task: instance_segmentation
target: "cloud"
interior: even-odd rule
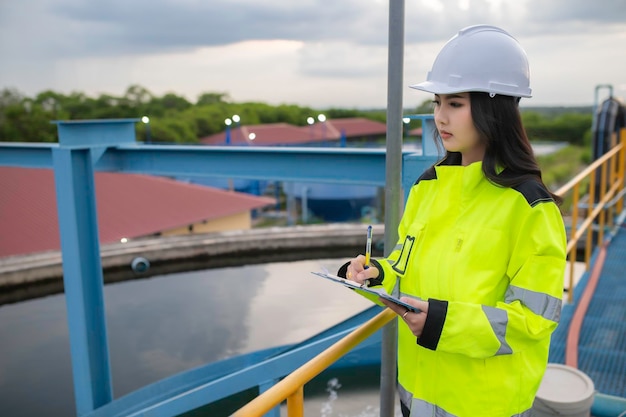
[[[384,106],[386,101],[387,48],[389,2],[382,0],[268,0],[261,2],[257,0],[110,0],[97,2],[86,0],[30,0],[26,2],[0,1],[0,51],[3,61],[0,71],[1,88],[14,87],[29,94],[51,89],[62,92],[77,90],[90,94],[105,92],[120,95],[130,84],[141,84],[156,94],[172,91],[194,99],[203,91],[227,92],[236,101],[247,100],[320,106],[331,105]],[[411,0],[406,2],[404,62],[406,85],[421,81],[444,43],[463,27],[483,23],[501,26],[517,38],[529,53],[535,95],[543,101],[584,102],[584,97],[591,97],[595,83],[624,84],[625,57],[617,52],[626,30],[626,0],[610,0],[593,3],[582,0]],[[410,103],[418,102],[422,97],[407,88],[405,100]]]
[[[376,0],[343,0],[339,1],[303,0],[295,2],[291,0],[213,0],[209,2],[197,0],[112,0],[95,2],[87,0],[35,0],[27,2],[1,2],[0,17],[3,47],[7,47],[9,33],[14,39],[25,39],[40,52],[66,57],[105,56],[124,54],[150,54],[232,44],[252,40],[289,40],[309,43],[348,42],[358,45],[387,46],[388,2]],[[626,16],[626,0],[606,0],[600,5],[583,0],[517,0],[416,0],[405,3],[405,30],[408,43],[446,40],[462,27],[479,23],[498,24],[518,36],[545,33],[579,33],[580,25],[587,24],[587,30],[607,31],[613,29],[600,26],[595,28],[588,24],[619,23],[622,29]]]
[[[358,43],[384,43],[385,35],[367,28],[385,28],[385,3],[369,0],[350,0],[334,2],[273,0],[264,2],[240,0],[186,1],[111,0],[107,2],[93,2],[85,0],[65,0],[50,6],[55,18],[68,23],[67,29],[62,31],[61,36],[68,40],[80,40],[66,44],[66,52],[81,55],[148,53],[170,50],[186,50],[197,47],[226,45],[251,40],[292,40],[312,42],[336,39],[351,39]]]
[[[302,75],[318,77],[353,77],[384,76],[387,60],[387,46],[369,46],[347,42],[333,42],[331,43],[308,43],[303,45],[299,52],[299,69]]]
[[[617,23],[622,24],[626,19],[626,1],[622,0],[604,0],[600,2],[596,2],[584,0],[553,0],[549,1],[541,0],[528,0],[527,8],[530,16],[538,22],[544,25],[542,28],[554,27],[556,23],[556,29],[568,31],[582,23],[601,25],[599,27],[587,26],[589,30],[607,31],[605,24]]]

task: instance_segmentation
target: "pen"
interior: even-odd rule
[[[372,232],[372,227],[373,226],[369,225],[367,231],[366,249],[365,254],[365,261],[364,268],[366,269],[369,267],[371,255]],[[369,287],[370,281],[366,280],[364,283],[365,287]]]
[[[364,263],[365,268],[369,267],[371,255],[372,234],[372,227],[373,226],[369,225],[367,231],[366,251],[365,254],[365,265]]]

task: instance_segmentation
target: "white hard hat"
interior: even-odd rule
[[[448,94],[474,91],[518,97],[531,97],[528,60],[525,52],[515,38],[505,31],[495,26],[483,25],[469,26],[463,29],[446,43],[436,58],[431,70],[428,74],[426,81],[409,87],[436,94]]]

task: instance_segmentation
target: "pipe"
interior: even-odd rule
[[[623,398],[600,393],[596,392],[594,395],[594,401],[591,408],[591,414],[595,417],[622,417],[626,416],[626,398]]]

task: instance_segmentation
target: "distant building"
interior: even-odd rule
[[[387,128],[386,124],[360,117],[329,119],[304,126],[297,126],[285,123],[231,126],[226,131],[199,139],[201,144],[219,146],[231,145],[238,146],[299,146],[303,147],[326,146],[369,146],[384,147]],[[366,216],[376,215],[375,203],[377,195],[377,187],[373,186],[342,184],[321,184],[306,182],[308,183],[291,183],[289,187],[282,189],[286,195],[302,204],[305,197],[307,213],[303,213],[303,218],[308,219],[309,212],[323,221],[337,222],[354,221]],[[216,180],[214,186],[220,186]]]
[[[95,174],[96,197],[100,243],[119,242],[122,238],[131,239],[153,236],[251,229],[252,225],[252,211],[276,204],[274,199],[179,182],[171,179],[144,175],[99,172]],[[0,167],[0,257],[60,249],[60,243],[54,177],[52,169]]]
[[[243,125],[229,128],[225,131],[199,139],[201,144],[210,145],[224,145],[228,144],[237,145],[278,146],[311,146],[334,145],[359,142],[372,142],[386,137],[386,124],[364,118],[339,118],[304,126],[297,126],[285,123],[277,123],[253,125]]]

